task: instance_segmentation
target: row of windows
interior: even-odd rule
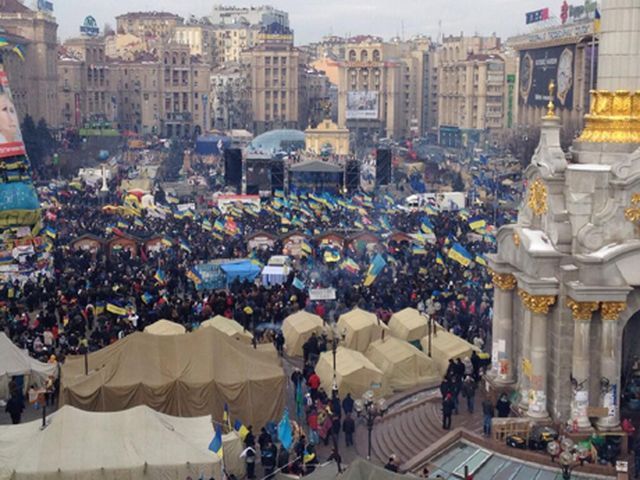
[[[361,50],[359,56],[359,61],[365,62],[369,60],[369,50]],[[350,50],[348,56],[348,61],[358,61],[358,53],[354,50]],[[372,53],[371,58],[372,61],[380,61],[381,55],[379,50],[375,49]]]

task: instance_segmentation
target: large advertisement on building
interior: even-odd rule
[[[555,102],[557,106],[569,109],[573,107],[573,95],[575,52],[575,45],[562,46],[521,51],[520,55],[519,90],[519,104],[537,107],[545,107],[550,100],[549,91],[549,86],[552,80],[554,82],[556,95]]]
[[[26,154],[25,148],[22,137],[17,113],[13,102],[6,72],[0,70],[0,158],[4,158],[13,156]]]
[[[378,107],[379,103],[377,91],[349,91],[347,94],[347,100],[346,119],[378,119]]]

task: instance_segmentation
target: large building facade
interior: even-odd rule
[[[640,61],[636,40],[640,35],[640,3],[622,0],[603,0],[601,5],[602,25],[599,56],[598,89],[593,92],[584,130],[573,144],[570,163],[559,145],[562,119],[552,104],[542,117],[540,144],[526,172],[527,193],[516,224],[502,227],[497,234],[498,253],[488,258],[495,285],[492,353],[494,369],[490,377],[495,387],[510,386],[520,392],[520,407],[530,418],[543,420],[549,417],[566,422],[574,429],[589,431],[595,428],[602,431],[619,429],[624,395],[638,371],[640,319],[640,241],[638,226],[640,218]],[[548,89],[547,98],[557,105],[562,105],[562,87]]]
[[[517,68],[516,86],[517,90],[517,125],[523,127],[538,127],[549,99],[547,87],[552,78],[558,86],[557,99],[557,113],[560,118],[564,133],[573,138],[581,131],[584,125],[584,114],[589,111],[589,91],[598,87],[597,83],[598,55],[598,40],[594,30],[594,21],[587,19],[573,23],[551,27],[526,35],[510,38],[507,43],[516,52]]]
[[[36,122],[43,117],[49,125],[55,125],[58,119],[57,48],[57,24],[54,17],[50,13],[32,10],[16,0],[0,0],[0,27],[10,34],[15,35],[24,39],[24,62],[13,55],[6,55],[4,61],[5,67],[12,89],[13,98],[21,121],[29,114]]]
[[[217,25],[249,24],[266,27],[276,23],[282,27],[289,28],[289,22],[288,13],[270,6],[242,7],[214,5],[210,19],[212,24]]]

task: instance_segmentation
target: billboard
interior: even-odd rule
[[[17,113],[13,102],[6,72],[0,70],[0,158],[26,154],[25,148],[22,137]]]
[[[346,119],[378,119],[378,91],[349,91],[347,94],[347,98]]]
[[[519,92],[519,104],[537,107],[545,107],[550,99],[548,91],[550,82],[554,81],[556,88],[556,95],[555,102],[557,106],[569,109],[573,107],[573,95],[575,52],[575,45],[570,45],[520,51]]]

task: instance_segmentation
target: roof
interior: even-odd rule
[[[343,167],[330,163],[322,161],[316,160],[310,160],[297,164],[293,165],[289,168],[291,172],[305,172],[328,173],[341,173],[344,171]]]
[[[0,13],[33,13],[33,10],[30,9],[17,0],[0,0]]]
[[[140,11],[138,12],[130,12],[116,16],[116,19],[125,18],[130,18],[134,19],[141,18],[155,18],[162,19],[169,18],[179,20],[183,18],[176,14],[168,12],[158,11]]]
[[[250,147],[255,150],[261,150],[265,151],[276,150],[281,150],[285,148],[290,149],[292,143],[301,143],[300,148],[304,148],[305,137],[305,133],[299,130],[287,129],[278,129],[269,131],[255,137],[250,144]]]

